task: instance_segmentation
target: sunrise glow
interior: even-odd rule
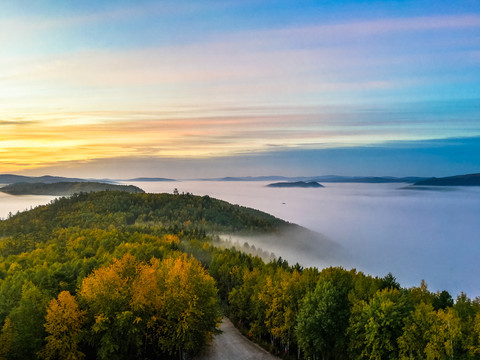
[[[480,7],[471,2],[462,1],[455,5],[445,1],[389,4],[380,2],[361,7],[347,0],[340,4],[311,2],[221,2],[131,1],[73,2],[39,1],[29,7],[29,1],[12,1],[0,4],[0,42],[2,49],[0,60],[0,172],[27,171],[41,173],[52,167],[59,169],[99,161],[129,159],[150,159],[153,163],[166,159],[214,159],[280,151],[385,146],[392,142],[417,142],[446,139],[475,138],[480,137]],[[469,162],[478,165],[478,157]]]

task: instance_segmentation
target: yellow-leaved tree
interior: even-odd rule
[[[45,330],[49,334],[46,338],[46,346],[39,352],[39,356],[44,359],[78,360],[83,358],[84,354],[78,349],[79,336],[85,319],[85,312],[80,309],[75,297],[71,295],[68,291],[64,291],[59,294],[57,299],[52,299],[48,307],[46,316]]]
[[[163,351],[172,354],[196,351],[206,343],[215,331],[220,320],[216,289],[214,280],[203,268],[199,262],[193,258],[184,254],[176,258],[169,258],[164,260],[152,259],[149,264],[139,266],[138,273],[132,287],[132,307],[146,325],[147,337]]]
[[[132,358],[138,357],[141,346],[140,332],[134,322],[135,318],[130,308],[131,290],[131,285],[136,273],[137,262],[134,256],[127,254],[118,260],[114,260],[112,264],[95,270],[92,274],[83,279],[79,294],[81,304],[87,309],[88,323],[92,324],[87,333],[87,340],[96,350],[98,359]]]
[[[89,328],[87,332],[87,340],[97,350],[97,359],[161,358],[165,353],[172,354],[193,353],[202,347],[215,331],[220,320],[217,293],[214,280],[203,268],[200,262],[184,254],[162,260],[153,258],[148,262],[140,262],[132,255],[126,254],[119,260],[114,260],[112,264],[98,269],[83,280],[79,295],[82,303],[87,310]]]

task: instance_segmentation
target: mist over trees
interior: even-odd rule
[[[334,267],[324,269],[304,268],[299,264],[291,265],[280,257],[267,262],[259,257],[219,245],[217,233],[274,233],[288,224],[266,214],[206,197],[175,194],[131,194],[109,191],[63,198],[0,222],[0,359],[142,359],[191,357],[205,347],[215,334],[223,311],[247,337],[260,343],[274,353],[287,358],[324,359],[480,359],[480,299],[471,300],[463,293],[454,298],[447,292],[431,293],[424,281],[417,288],[402,288],[391,273],[381,277],[373,277],[357,271]]]

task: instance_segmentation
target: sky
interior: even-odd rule
[[[260,175],[343,175],[442,176],[480,172],[480,6],[479,0],[440,1],[364,1],[206,0],[202,1],[88,0],[3,0],[0,5],[0,173],[126,178],[139,176],[183,178]]]

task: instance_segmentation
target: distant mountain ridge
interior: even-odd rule
[[[21,183],[44,183],[49,184],[47,183],[66,182],[83,182],[88,180],[77,178],[71,178],[47,175],[38,177],[30,176],[26,176],[10,174],[0,174],[0,184],[10,184],[23,182]]]
[[[304,177],[296,177],[274,176],[247,176],[245,177],[233,177],[211,178],[207,178],[195,179],[193,180],[204,181],[283,181],[283,180],[287,181],[303,179],[308,179]]]
[[[381,176],[346,176],[332,175],[310,176],[280,176],[276,175],[268,176],[243,176],[235,177],[178,179],[158,177],[139,177],[128,179],[90,179],[72,178],[47,175],[36,177],[11,174],[0,174],[0,184],[29,183],[37,183],[80,182],[98,182],[105,183],[128,182],[156,182],[179,181],[212,181],[231,182],[238,181],[259,182],[263,181],[276,182],[308,182],[331,183],[401,183],[406,183],[414,185],[451,186],[478,186],[479,182],[478,178],[480,174],[470,174],[447,177],[443,178],[427,177],[417,177],[413,176],[405,177]]]
[[[212,178],[196,179],[200,181],[273,181],[284,181],[292,182],[296,181],[330,183],[413,183],[428,179],[427,177],[392,177],[390,176],[376,177],[348,176],[326,175],[324,176],[311,176],[307,177],[303,176],[297,177],[275,176],[257,176],[235,177]]]
[[[474,174],[470,174],[454,176],[438,178],[431,178],[414,183],[414,186],[480,186],[480,173],[476,173]]]
[[[166,181],[164,182],[173,181],[178,181],[175,179],[168,178],[150,177],[140,177],[131,179],[125,180],[122,181],[141,182],[159,182]]]
[[[63,196],[72,195],[76,193],[102,191],[106,190],[127,192],[132,193],[145,193],[142,189],[132,185],[118,185],[106,183],[92,182],[57,182],[53,183],[18,183],[10,184],[0,188],[0,191],[12,195],[42,195]]]
[[[423,180],[427,178],[421,177],[392,177],[388,176],[378,177],[361,177],[339,176],[330,175],[326,176],[322,176],[313,178],[314,181],[336,183],[414,183]]]

